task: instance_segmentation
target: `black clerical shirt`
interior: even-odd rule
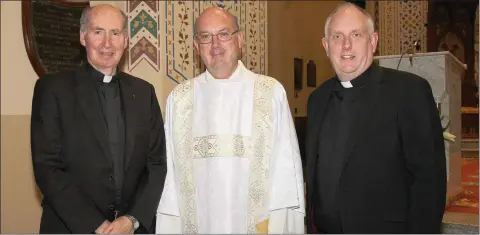
[[[325,115],[322,122],[319,135],[318,152],[318,157],[316,169],[316,183],[315,192],[316,202],[314,210],[315,224],[317,228],[320,232],[331,233],[342,233],[340,206],[338,203],[340,178],[348,149],[349,137],[351,133],[353,123],[361,108],[356,101],[362,97],[362,91],[365,85],[368,85],[370,69],[367,69],[363,74],[351,81],[353,87],[349,88],[343,88],[338,77],[330,96]]]
[[[122,187],[124,174],[125,144],[125,124],[122,106],[121,92],[120,94],[119,74],[114,75],[109,83],[103,81],[105,76],[105,75],[98,71],[90,65],[87,66],[91,74],[99,99],[102,112],[105,123],[105,127],[111,156],[114,164],[114,173],[116,193],[116,200],[117,204],[120,204]]]

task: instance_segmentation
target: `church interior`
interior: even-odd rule
[[[61,69],[59,65],[42,61],[44,54],[38,52],[32,31],[51,25],[34,24],[35,19],[41,20],[50,9],[60,12],[72,11],[66,17],[78,16],[84,6],[105,3],[111,4],[123,10],[127,14],[129,29],[129,41],[121,66],[123,71],[146,80],[154,85],[161,109],[165,110],[166,98],[176,85],[199,74],[205,69],[193,47],[193,25],[195,19],[204,8],[214,6],[225,8],[237,16],[245,37],[245,45],[242,54],[242,61],[248,69],[275,78],[285,87],[302,155],[305,143],[307,99],[311,92],[334,74],[321,42],[324,32],[324,25],[329,13],[342,1],[305,1],[295,0],[273,1],[174,1],[152,0],[107,1],[65,0],[59,1],[38,0],[34,1],[1,1],[1,201],[1,233],[38,233],[41,213],[40,201],[42,197],[34,181],[30,149],[30,123],[32,94],[35,81],[43,74]],[[370,12],[375,21],[375,28],[380,37],[374,61],[381,66],[407,71],[422,76],[430,83],[446,134],[455,137],[445,139],[448,178],[447,197],[443,233],[479,233],[479,95],[478,90],[479,70],[479,2],[475,0],[450,1],[432,0],[419,1],[407,0],[394,1],[374,0],[349,0]],[[78,33],[78,25],[72,34]]]

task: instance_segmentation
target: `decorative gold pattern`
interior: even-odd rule
[[[194,152],[199,154],[199,155],[203,157],[207,157],[218,156],[219,151],[217,142],[218,138],[218,136],[208,135],[210,136],[195,137],[194,140],[195,141],[194,146]]]
[[[191,137],[193,102],[193,80],[188,80],[178,85],[172,92],[174,105],[173,111],[176,118],[172,120],[174,132],[173,138],[175,151],[174,152],[174,159],[175,165],[179,167],[178,181],[180,182],[180,193],[179,204],[181,209],[180,212],[182,219],[183,232],[189,234],[197,233],[196,220],[196,206],[193,199],[195,196],[195,187],[193,183],[192,169],[192,162],[190,158],[193,152],[193,142]]]
[[[413,47],[414,40],[420,40],[420,52],[427,52],[427,27],[425,26],[428,20],[427,13],[428,15],[428,1],[399,1],[399,10],[400,16],[398,16],[400,21],[401,21],[400,26],[400,43],[401,47],[400,50],[404,52]]]
[[[258,11],[260,16],[258,21],[259,29],[260,30],[258,35],[259,45],[259,53],[255,55],[258,56],[259,66],[260,64],[259,68],[254,68],[253,71],[255,71],[261,74],[266,74],[267,72],[266,67],[267,69],[267,58],[266,54],[267,48],[267,28],[266,24],[267,20],[267,1],[258,1],[259,5],[259,9]]]
[[[255,71],[258,65],[257,60],[257,41],[258,43],[257,34],[257,30],[255,27],[251,27],[252,24],[256,24],[258,22],[257,17],[257,11],[259,2],[257,1],[249,1],[248,4],[253,11],[249,12],[250,19],[247,23],[249,30],[246,30],[245,38],[247,42],[248,48],[247,50],[251,51],[250,53],[252,56],[248,58],[245,58],[245,66],[250,70]]]
[[[249,211],[250,215],[247,220],[248,222],[248,233],[252,234],[256,234],[256,224],[266,218],[262,218],[268,210],[267,206],[268,184],[268,175],[271,147],[270,148],[273,133],[272,126],[273,119],[272,112],[272,106],[271,102],[273,93],[273,86],[276,81],[272,78],[264,76],[259,76],[255,83],[254,96],[254,108],[253,121],[254,125],[253,132],[253,154],[251,153],[250,165],[252,174],[250,178],[250,202]]]
[[[236,156],[243,156],[245,152],[246,148],[245,144],[244,137],[237,135],[236,134],[233,138],[233,152],[235,155]]]
[[[420,40],[420,49],[418,52],[427,52],[427,32],[425,24],[427,22],[428,6],[428,1],[378,1],[378,4],[374,4],[379,8],[374,10],[378,12],[378,18],[374,21],[378,22],[379,36],[379,40],[378,45],[379,55],[398,55],[403,53],[413,46],[414,40]]]
[[[224,136],[210,135],[208,136],[202,136],[194,138],[194,143],[193,154],[194,158],[212,157],[216,157],[231,156],[233,152],[234,156],[244,157],[245,152],[249,147],[251,142],[250,138],[238,135],[230,136]]]
[[[260,222],[267,213],[268,177],[268,169],[271,150],[270,141],[273,134],[272,125],[273,120],[272,113],[272,90],[275,80],[265,76],[258,76],[254,86],[254,111],[252,119],[254,124],[252,137],[237,136],[212,136],[192,137],[192,122],[194,85],[192,80],[187,80],[175,88],[173,94],[174,112],[177,118],[173,120],[174,131],[175,165],[180,168],[179,180],[180,184],[180,211],[184,233],[198,233],[195,200],[196,196],[193,175],[193,159],[203,157],[238,156],[249,158],[250,164],[249,208],[248,223],[248,233],[256,233],[256,224]],[[250,142],[254,143],[252,147]]]

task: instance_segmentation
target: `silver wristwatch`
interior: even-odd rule
[[[138,220],[134,217],[130,215],[125,215],[125,217],[127,217],[132,223],[133,227],[133,231],[137,230],[138,229],[140,225]]]

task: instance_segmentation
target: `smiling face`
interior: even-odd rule
[[[349,5],[339,9],[332,17],[329,25],[327,29],[327,33],[326,38],[322,39],[322,43],[331,62],[332,66],[340,80],[345,81],[350,81],[363,73],[373,63],[373,56],[375,52],[378,39],[378,34],[373,31],[373,27],[369,25],[368,18],[359,10],[355,7]]]
[[[216,8],[209,8],[203,12],[197,20],[196,25],[196,38],[194,41],[194,45],[208,71],[217,79],[224,79],[230,77],[237,67],[243,43],[243,36],[241,32],[235,32],[239,29],[236,28],[234,16],[222,9]],[[206,43],[201,43],[200,39],[210,36],[208,34],[213,35],[210,42]],[[219,38],[228,38],[220,41]]]
[[[100,5],[91,9],[87,28],[80,33],[80,43],[86,48],[87,58],[90,64],[99,71],[106,75],[113,75],[127,45],[127,32],[123,31],[124,25],[124,19],[119,10],[108,5]]]

